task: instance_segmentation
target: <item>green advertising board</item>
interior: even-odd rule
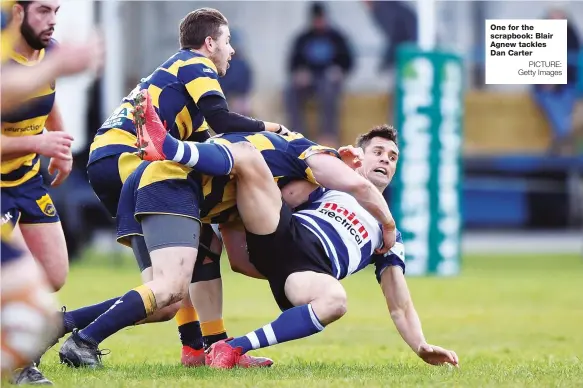
[[[461,239],[461,166],[463,98],[463,71],[461,58],[451,53],[436,51],[423,51],[414,46],[401,46],[398,51],[398,58],[395,97],[395,125],[399,133],[400,156],[397,171],[391,184],[391,208],[397,223],[397,228],[401,231],[406,249],[408,275],[428,275],[451,276],[459,274]]]

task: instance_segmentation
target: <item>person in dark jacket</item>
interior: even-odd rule
[[[337,30],[329,25],[325,9],[321,3],[313,3],[310,9],[311,25],[304,31],[298,35],[294,42],[289,63],[289,70],[291,74],[291,81],[286,94],[286,104],[292,131],[304,133],[306,129],[303,114],[304,104],[308,98],[315,96],[318,100],[320,116],[319,125],[319,143],[324,145],[337,146],[339,130],[338,125],[339,106],[343,82],[353,67],[353,56],[346,38]]]

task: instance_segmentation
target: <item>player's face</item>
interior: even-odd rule
[[[217,68],[218,73],[221,77],[225,75],[229,66],[229,62],[232,56],[235,52],[230,43],[231,36],[230,35],[230,31],[228,26],[220,26],[221,33],[218,39],[214,41],[213,50],[210,58],[213,62]]]
[[[374,137],[369,143],[364,150],[363,165],[358,169],[361,174],[370,181],[378,188],[382,190],[389,184],[396,170],[399,153],[397,146],[394,142],[384,138],[378,137]]]
[[[53,34],[56,23],[56,16],[61,4],[58,0],[33,1],[24,13],[23,19],[21,27],[21,32],[28,45],[35,50],[39,50],[47,47]]]

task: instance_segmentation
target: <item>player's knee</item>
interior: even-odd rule
[[[54,292],[59,291],[65,284],[68,275],[69,269],[68,265],[65,266],[52,268],[50,271],[46,271],[46,276],[48,281]]]
[[[155,282],[161,285],[156,288],[155,295],[156,303],[159,308],[169,306],[167,305],[175,304],[185,298],[188,294],[188,287],[189,283],[188,280],[182,279],[165,279],[162,281],[159,280]]]
[[[318,318],[323,325],[327,325],[339,319],[347,313],[347,297],[344,289],[332,292],[331,292],[321,296],[312,302],[312,306]]]
[[[263,158],[258,150],[249,143],[245,142],[239,142],[231,145],[230,149],[233,157],[234,163],[234,167],[232,171],[237,175],[241,175],[250,173],[256,170],[258,163],[263,162]]]
[[[191,274],[189,273],[187,277],[183,274],[175,274],[172,276],[163,272],[155,272],[153,282],[155,286],[151,288],[153,289],[158,309],[178,302],[188,296],[188,290]]]
[[[328,297],[328,302],[331,319],[335,320],[339,319],[346,314],[347,310],[347,300],[346,293],[339,293]]]
[[[158,322],[163,322],[172,320],[175,316],[177,312],[180,308],[181,302],[177,302],[167,306],[166,307],[159,310],[159,317]]]

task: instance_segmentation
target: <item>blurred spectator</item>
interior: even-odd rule
[[[535,85],[533,91],[534,99],[543,111],[553,131],[553,139],[550,151],[552,153],[572,153],[575,143],[573,127],[573,112],[577,98],[577,63],[576,59],[581,46],[578,35],[566,13],[561,10],[555,9],[548,12],[547,18],[552,19],[567,19],[567,46],[569,59],[569,63],[567,69],[567,84],[563,85]]]
[[[291,84],[286,91],[286,102],[290,123],[290,129],[297,132],[305,133],[306,129],[303,108],[307,99],[315,95],[319,105],[319,125],[318,142],[330,146],[338,146],[339,129],[338,125],[339,107],[343,82],[346,76],[353,67],[353,57],[346,39],[339,31],[329,25],[325,9],[322,3],[313,3],[310,9],[310,26],[297,37],[293,44],[289,66],[291,77]]]
[[[403,43],[417,41],[417,17],[415,11],[403,1],[378,1],[364,0],[371,13],[371,15],[379,28],[383,31],[386,41],[386,46],[380,66],[381,71],[387,70],[394,67],[396,59],[396,50],[397,46]]]
[[[233,29],[231,32],[231,44],[235,50],[235,55],[231,58],[229,69],[224,77],[219,78],[222,89],[228,102],[229,108],[233,111],[242,115],[251,116],[251,101],[250,97],[253,81],[253,74],[245,55],[244,43],[239,32]]]

